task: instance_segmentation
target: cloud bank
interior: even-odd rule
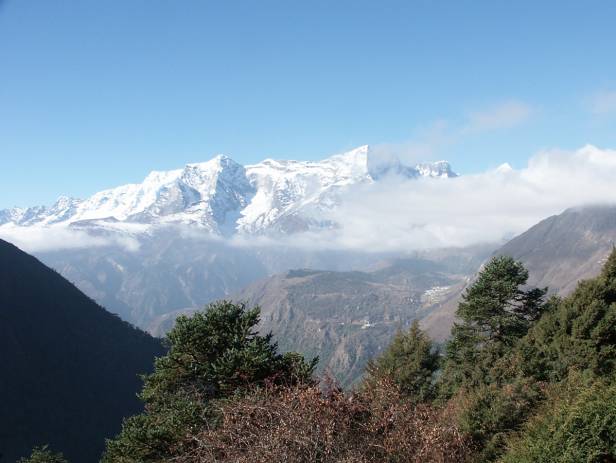
[[[590,145],[573,152],[553,150],[541,152],[531,158],[525,168],[516,170],[507,165],[482,173],[451,179],[431,179],[407,180],[390,178],[388,182],[355,186],[344,195],[342,205],[331,213],[329,218],[341,226],[322,235],[314,235],[302,241],[316,245],[379,251],[407,251],[431,248],[466,246],[484,242],[495,242],[522,232],[541,220],[571,207],[601,203],[616,203],[616,151],[600,149]]]

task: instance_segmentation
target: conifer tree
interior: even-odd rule
[[[427,335],[420,329],[418,321],[415,320],[408,331],[397,333],[390,344],[380,356],[368,363],[366,370],[366,384],[370,385],[383,378],[387,378],[391,380],[399,387],[401,392],[415,401],[422,402],[432,398],[434,390],[434,375],[439,367],[439,353]]]
[[[451,341],[448,343],[443,378],[444,393],[450,394],[461,385],[472,386],[490,383],[498,379],[491,376],[490,372],[495,362],[509,352],[539,318],[545,309],[544,297],[548,289],[524,289],[528,279],[528,272],[521,263],[508,256],[498,256],[491,259],[480,273],[475,281],[466,291],[458,307],[456,314],[458,321],[454,324]]]

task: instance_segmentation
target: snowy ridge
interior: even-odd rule
[[[319,162],[285,161],[276,161],[269,159],[255,165],[247,166],[247,176],[257,192],[251,202],[242,212],[238,224],[238,231],[250,233],[261,232],[272,228],[282,232],[304,231],[312,225],[324,226],[313,219],[320,209],[334,207],[337,203],[336,193],[345,186],[372,181],[367,169],[368,146],[363,146],[346,153],[334,156]]]
[[[120,222],[142,224],[183,224],[196,226],[218,235],[229,235],[235,233],[259,233],[274,232],[289,233],[333,226],[318,218],[321,212],[335,208],[341,202],[340,195],[345,189],[353,185],[383,181],[391,174],[408,178],[448,178],[457,176],[446,161],[405,166],[397,159],[375,167],[370,165],[370,150],[368,146],[362,146],[348,152],[332,156],[319,162],[305,161],[282,161],[267,159],[260,163],[244,167],[225,155],[219,155],[206,162],[190,164],[181,169],[151,172],[142,183],[125,185],[99,192],[84,200],[61,197],[50,207],[38,206],[25,209],[16,208],[0,211],[0,226],[22,226],[81,225],[94,221]]]

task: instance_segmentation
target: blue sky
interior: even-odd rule
[[[104,188],[139,181],[151,170],[176,168],[188,162],[203,161],[222,151],[243,164],[267,158],[317,159],[364,144],[383,146],[414,158],[447,158],[462,174],[479,171],[507,162],[519,167],[538,150],[549,148],[574,149],[589,142],[605,148],[616,148],[616,1],[577,1],[338,1],[72,0],[0,0],[0,207],[50,203],[61,194],[83,197]]]

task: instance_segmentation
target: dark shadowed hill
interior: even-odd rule
[[[547,218],[510,241],[496,252],[501,255],[509,255],[523,262],[529,271],[529,284],[541,287],[548,286],[551,293],[569,294],[575,287],[579,280],[597,276],[616,241],[616,206],[593,206],[589,207],[568,209],[561,214]]]
[[[2,369],[0,380],[0,444],[1,462],[12,462],[28,453],[34,445],[49,444],[54,449],[61,450],[72,462],[85,463],[98,461],[106,437],[110,437],[119,432],[122,418],[140,411],[141,406],[136,394],[142,385],[138,375],[150,371],[155,357],[164,353],[160,342],[104,310],[57,273],[9,243],[0,240],[0,362]]]

